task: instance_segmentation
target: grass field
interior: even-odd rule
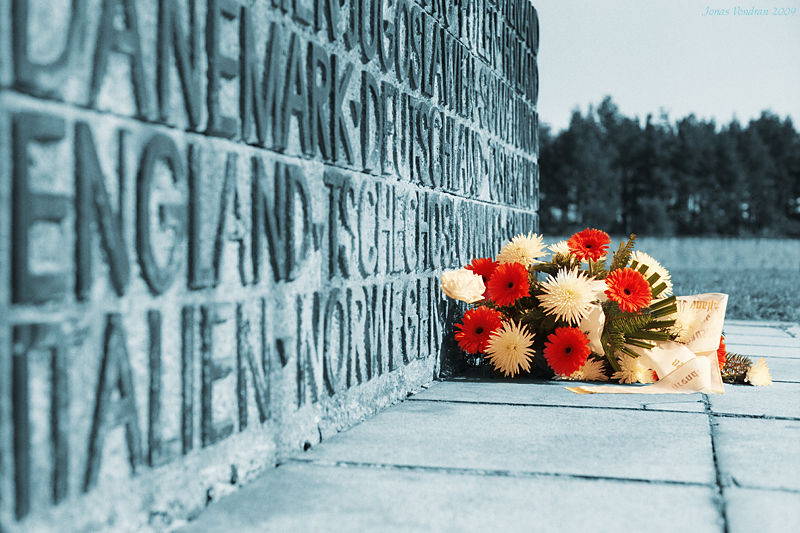
[[[800,272],[774,269],[764,270],[702,270],[676,269],[671,272],[675,294],[684,295],[708,292],[721,292],[729,295],[726,317],[732,319],[800,322]]]
[[[670,271],[676,295],[688,295],[707,292],[721,292],[729,295],[726,317],[732,319],[800,322],[800,241],[788,239],[643,238],[637,241],[637,249],[643,250],[657,259]],[[613,237],[614,250],[620,241],[620,237]],[[544,239],[548,242],[554,242],[561,239],[555,237]]]

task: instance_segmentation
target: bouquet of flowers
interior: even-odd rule
[[[474,366],[488,365],[508,378],[521,374],[569,380],[656,383],[646,391],[647,387],[573,387],[573,392],[722,392],[722,381],[769,385],[772,381],[763,358],[754,364],[747,357],[727,353],[721,331],[728,295],[714,293],[683,297],[674,296],[670,273],[650,255],[634,250],[635,235],[621,243],[615,253],[609,253],[610,236],[601,230],[588,228],[546,248],[539,234],[518,235],[504,245],[496,258],[476,258],[463,268],[443,273],[441,287],[446,296],[469,304],[461,322],[456,324],[455,339]]]

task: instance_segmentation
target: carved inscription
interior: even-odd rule
[[[2,180],[10,185],[0,193],[11,241],[0,274],[10,284],[0,295],[2,303],[0,365],[12,377],[0,391],[0,438],[9,438],[1,475],[13,478],[13,494],[0,499],[0,514],[19,521],[107,484],[165,467],[185,456],[256,432],[336,409],[351,389],[408,368],[429,376],[436,370],[449,314],[438,287],[441,271],[493,253],[503,240],[538,228],[538,15],[529,0],[262,0],[102,0],[93,11],[85,0],[62,3],[64,16],[50,20],[37,0],[11,0],[9,14],[8,86],[0,86],[0,147]],[[54,33],[46,54],[36,40],[42,31]]]

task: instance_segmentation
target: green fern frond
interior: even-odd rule
[[[665,341],[670,340],[670,334],[662,331],[653,331],[649,329],[650,325],[648,325],[648,329],[645,329],[632,334],[627,335],[627,339],[636,339],[654,341]]]
[[[740,354],[728,353],[725,363],[721,372],[723,381],[730,383],[743,383],[746,375],[752,365],[752,360],[748,357]]]
[[[628,265],[629,262],[634,249],[636,236],[635,234],[631,234],[626,243],[620,243],[618,250],[614,253],[613,258],[608,270],[610,272],[623,268]]]

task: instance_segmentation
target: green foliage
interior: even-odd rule
[[[639,354],[631,348],[651,349],[655,346],[654,342],[671,340],[671,336],[665,329],[675,324],[673,320],[660,320],[676,311],[676,297],[672,297],[654,302],[650,307],[643,309],[637,313],[626,313],[620,310],[618,305],[612,301],[603,302],[603,308],[606,318],[605,326],[601,336],[601,340],[608,362],[615,370],[619,370],[617,359],[619,352],[637,358]]]
[[[610,272],[623,268],[628,265],[635,246],[636,235],[632,233],[625,244],[621,242],[618,250],[614,253],[611,265],[608,270]]]

